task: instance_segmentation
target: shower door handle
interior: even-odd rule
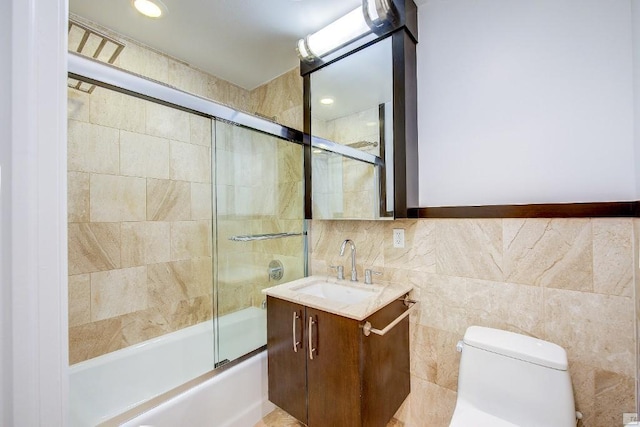
[[[309,317],[308,328],[308,340],[309,356],[310,360],[314,360],[313,353],[315,350],[316,352],[316,348],[313,348],[313,337],[312,339],[313,331],[313,325],[315,322],[312,316]]]
[[[296,333],[296,320],[301,318],[295,310],[293,313],[292,327],[293,345],[293,351],[297,353],[298,351],[298,347],[301,343],[301,342],[297,340]]]

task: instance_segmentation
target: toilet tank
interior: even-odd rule
[[[572,388],[565,349],[555,344],[515,333],[472,325],[465,333],[459,372],[457,411],[459,406],[476,410],[518,426],[527,427],[576,427],[576,414]]]

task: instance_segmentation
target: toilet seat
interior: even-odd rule
[[[517,425],[494,416],[462,402],[458,402],[451,420],[449,427],[521,427]]]

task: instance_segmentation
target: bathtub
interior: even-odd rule
[[[214,322],[208,321],[71,366],[69,391],[70,423],[72,427],[95,426],[133,409],[159,395],[182,385],[213,370],[214,356]],[[253,425],[273,407],[266,401],[266,353],[262,352],[220,373],[208,374],[210,378],[122,425],[131,426],[148,425],[161,426],[188,425],[242,426]],[[233,360],[266,344],[266,311],[259,308],[251,307],[222,317],[218,321],[219,339],[215,340],[220,361]],[[185,414],[181,412],[186,406],[190,415],[198,417],[194,424],[183,422]],[[178,416],[181,421],[171,424],[172,416]],[[160,417],[155,421],[141,421],[153,416]]]

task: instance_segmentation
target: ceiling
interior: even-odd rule
[[[69,0],[70,12],[106,27],[192,65],[202,70],[249,90],[269,81],[297,66],[299,62],[295,50],[296,40],[321,28],[359,6],[362,0],[162,0],[169,11],[160,19],[145,18],[131,7],[131,0]]]

